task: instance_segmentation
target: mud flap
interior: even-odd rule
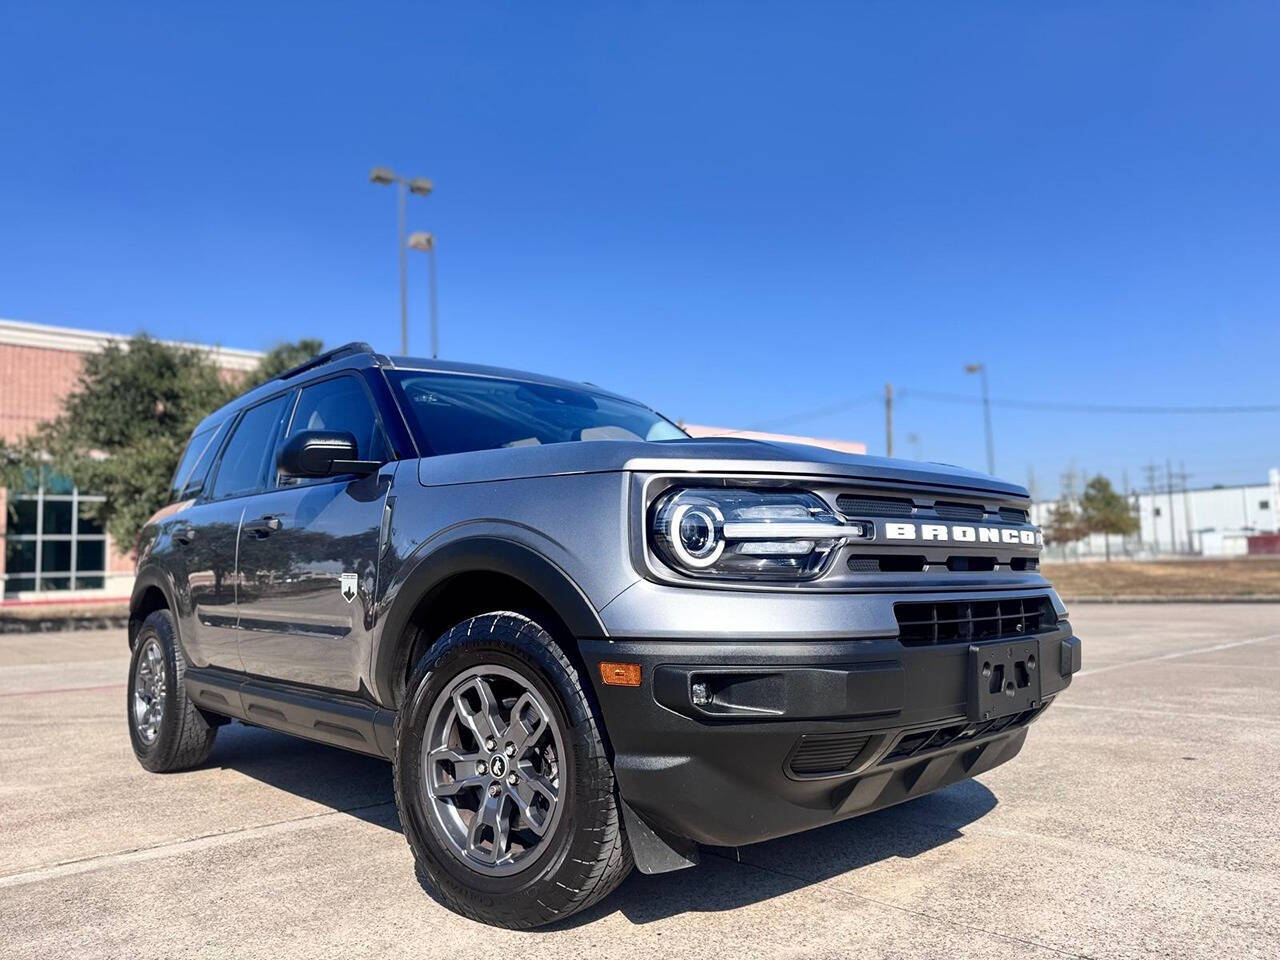
[[[654,874],[670,872],[695,866],[701,861],[697,844],[687,839],[674,837],[652,827],[623,799],[620,803],[625,829],[636,866],[643,874]]]

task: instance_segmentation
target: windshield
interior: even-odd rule
[[[498,448],[594,440],[640,440],[651,441],[684,439],[688,436],[675,425],[642,405],[579,389],[523,381],[457,374],[388,370],[389,379],[398,393],[424,455],[448,454]]]

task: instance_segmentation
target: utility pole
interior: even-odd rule
[[[1180,467],[1178,475],[1178,479],[1182,489],[1185,528],[1187,533],[1188,545],[1188,552],[1195,552],[1195,546],[1192,534],[1193,530],[1191,504],[1187,483],[1190,475],[1185,470],[1185,462],[1180,460]]]
[[[1132,497],[1128,472],[1126,467],[1122,473],[1122,485],[1124,492],[1124,496],[1131,512],[1133,511],[1134,503],[1134,498]],[[1122,534],[1122,539],[1121,548],[1127,558],[1130,554],[1127,542],[1127,534]]]
[[[984,419],[988,474],[995,475],[995,468],[993,444],[993,434],[987,373],[985,364],[979,363],[973,363],[965,366],[965,373],[980,373]]]
[[[893,421],[892,416],[893,394],[893,389],[891,383],[885,383],[885,418],[886,440],[886,457],[893,458]]]
[[[1174,516],[1173,495],[1173,474],[1171,466],[1171,460],[1166,460],[1166,487],[1168,499],[1170,538],[1173,552],[1177,553],[1177,545]]]
[[[1147,490],[1151,497],[1152,511],[1152,525],[1153,551],[1158,554],[1159,550],[1159,535],[1154,513],[1155,509],[1156,485],[1156,474],[1159,467],[1155,464],[1150,462],[1143,467],[1146,477]]]

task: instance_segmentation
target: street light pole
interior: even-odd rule
[[[407,189],[404,180],[397,179],[398,207],[398,236],[400,300],[401,336],[401,354],[408,355],[407,277],[407,258],[406,241],[407,219]]]
[[[406,234],[407,226],[407,193],[423,196],[429,195],[433,189],[432,181],[424,178],[404,178],[385,167],[374,167],[370,174],[370,182],[381,185],[389,185],[394,183],[397,187],[398,243],[400,282],[401,353],[408,354],[407,272]]]
[[[995,470],[992,426],[987,372],[984,363],[966,364],[964,372],[972,374],[976,373],[980,375],[982,392],[988,473],[994,476]]]
[[[425,252],[428,258],[431,354],[432,359],[438,358],[438,328],[436,282],[435,243],[434,236],[430,233],[416,232],[408,238],[408,247]]]

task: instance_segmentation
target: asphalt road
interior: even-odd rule
[[[634,875],[608,901],[554,929],[524,933],[488,929],[447,912],[418,887],[394,811],[388,764],[235,724],[223,730],[209,764],[195,772],[148,775],[133,761],[124,722],[125,643],[119,632],[0,636],[0,957],[593,957],[1146,957],[1275,958],[1280,948],[1280,605],[1081,605],[1072,618],[1085,644],[1085,670],[1032,731],[1021,757],[976,780],[862,819],[737,851],[715,851],[693,870],[657,877]]]

